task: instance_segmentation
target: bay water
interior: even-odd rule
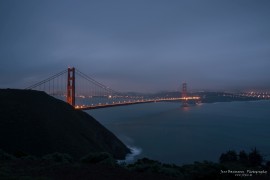
[[[129,160],[135,160],[139,158],[145,157],[167,163],[173,163],[178,165],[206,160],[217,162],[221,153],[231,150],[239,151],[244,150],[248,152],[255,147],[263,154],[266,159],[270,160],[270,101],[247,101],[243,102],[226,102],[208,103],[197,105],[191,105],[188,107],[182,107],[181,103],[169,102],[151,103],[92,110],[87,110],[87,112],[108,129],[112,132],[123,142],[133,150],[135,157],[131,156]]]

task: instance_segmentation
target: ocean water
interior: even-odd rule
[[[86,111],[112,132],[127,145],[133,149],[135,157],[131,156],[128,157],[130,161],[145,157],[167,163],[174,163],[179,165],[196,161],[200,161],[207,160],[217,162],[221,153],[231,150],[244,150],[249,151],[255,147],[264,155],[266,159],[270,159],[270,101],[249,101],[245,102],[231,102],[194,105],[185,108],[181,106],[181,103],[169,102],[142,104],[93,110]]]

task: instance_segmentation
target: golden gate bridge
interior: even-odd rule
[[[26,88],[26,89],[43,91],[52,96],[65,101],[77,109],[82,109],[82,110],[103,108],[121,106],[136,104],[157,102],[174,101],[181,101],[183,104],[183,106],[187,106],[189,100],[197,101],[201,100],[199,96],[188,96],[187,89],[187,84],[183,82],[181,97],[179,91],[179,97],[171,97],[163,98],[157,97],[151,98],[147,98],[140,96],[129,95],[126,93],[119,92],[112,89],[97,81],[84,73],[73,67],[69,67],[69,68],[54,75],[46,79]]]

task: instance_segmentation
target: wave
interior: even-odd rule
[[[142,151],[142,150],[141,148],[128,146],[128,147],[131,151],[131,153],[127,154],[124,160],[120,160],[116,161],[120,164],[122,163],[126,163],[128,164],[133,162],[136,156],[140,155]]]

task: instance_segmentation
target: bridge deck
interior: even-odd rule
[[[78,106],[74,107],[77,109],[84,110],[98,109],[112,107],[122,106],[138,104],[146,103],[161,102],[172,101],[193,100],[197,100],[201,98],[199,97],[187,97],[185,98],[170,98],[156,99],[146,100],[142,100],[130,102],[124,102],[109,104],[101,104],[90,106]]]

